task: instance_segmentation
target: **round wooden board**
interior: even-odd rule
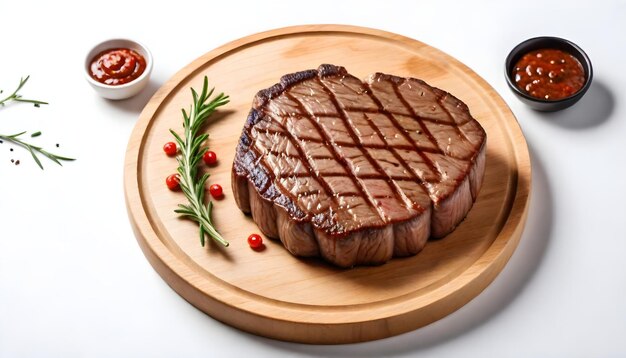
[[[130,139],[125,162],[125,188],[128,211],[140,246],[153,267],[174,290],[196,307],[221,321],[249,332],[278,339],[298,342],[332,344],[374,340],[406,332],[428,324],[456,310],[480,293],[499,273],[516,248],[525,222],[529,197],[531,170],[527,145],[515,118],[503,100],[484,80],[463,64],[434,48],[412,39],[378,30],[348,26],[312,25],[286,28],[253,35],[233,42],[207,53],[180,71],[158,91],[144,109]],[[266,249],[261,252],[252,251],[246,243],[247,235],[259,231],[254,222],[237,208],[231,189],[231,168],[235,147],[255,93],[274,84],[285,74],[317,67],[321,62],[342,65],[361,79],[376,71],[420,78],[455,95],[467,104],[488,135],[486,173],[480,194],[467,218],[445,239],[429,242],[421,253],[411,258],[394,259],[382,266],[338,269],[316,259],[299,259],[288,253],[279,242],[265,239]],[[217,89],[230,95],[232,101],[210,119],[208,146],[218,154],[219,164],[210,170],[210,183],[219,183],[224,187],[225,199],[214,202],[213,218],[217,227],[231,245],[226,249],[212,243],[201,248],[196,223],[178,217],[173,211],[185,199],[182,193],[169,191],[164,182],[165,176],[176,171],[177,161],[164,155],[162,145],[172,139],[170,128],[182,133],[181,108],[189,108],[191,101],[190,86],[200,90],[205,74]]]

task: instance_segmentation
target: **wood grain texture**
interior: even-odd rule
[[[174,290],[196,307],[221,321],[249,332],[277,339],[308,343],[336,344],[380,339],[415,329],[441,318],[459,308],[480,293],[500,272],[518,244],[527,215],[531,175],[530,161],[526,142],[515,118],[503,100],[486,82],[463,64],[434,48],[412,39],[379,30],[340,25],[310,25],[286,28],[253,35],[233,42],[207,53],[180,71],[158,91],[144,109],[130,138],[125,163],[125,189],[128,212],[139,244],[153,267]],[[252,251],[246,243],[247,235],[259,231],[254,222],[237,208],[229,185],[235,147],[255,93],[276,83],[283,74],[317,67],[321,62],[345,66],[349,72],[361,78],[378,71],[406,77],[416,77],[451,93],[466,103],[488,134],[486,172],[481,192],[470,213],[454,232],[443,239],[429,242],[421,253],[411,258],[394,259],[382,266],[341,270],[316,259],[296,258],[287,252],[280,243],[265,239],[266,249],[261,252]],[[210,148],[218,154],[219,164],[210,169],[210,183],[221,183],[226,198],[214,202],[214,223],[231,245],[227,249],[212,244],[200,247],[197,224],[179,218],[172,210],[185,200],[181,192],[170,192],[164,184],[165,176],[175,172],[176,160],[165,155],[161,146],[171,139],[170,128],[182,133],[181,108],[188,108],[191,102],[190,87],[201,88],[203,75],[208,75],[210,83],[231,96],[231,103],[212,117],[207,128]]]

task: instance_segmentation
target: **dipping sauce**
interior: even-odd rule
[[[91,77],[101,83],[109,85],[121,85],[132,81],[139,77],[146,69],[146,62],[143,56],[133,50],[125,48],[116,48],[104,51],[95,56],[92,61],[90,67]]]
[[[585,75],[584,70],[581,64],[575,57],[568,53],[557,49],[539,49],[525,54],[515,65],[513,71],[513,77],[515,82],[519,89],[533,97],[546,100],[557,100],[568,97],[579,91],[583,86],[585,82]]]

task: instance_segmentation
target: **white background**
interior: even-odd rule
[[[510,357],[626,357],[626,140],[626,115],[624,104],[626,89],[626,4],[618,1],[550,1],[472,1],[455,3],[443,1],[382,1],[250,2],[170,1],[164,6],[151,2],[6,1],[0,2],[0,88],[10,92],[22,76],[32,75],[22,95],[51,102],[39,109],[27,104],[11,104],[0,110],[0,133],[43,131],[36,142],[79,160],[59,167],[45,159],[42,172],[22,149],[0,143],[0,357],[27,357],[363,356]],[[527,138],[533,160],[532,197],[528,223],[518,249],[502,273],[481,295],[453,314],[422,329],[387,339],[356,345],[316,346],[286,343],[253,336],[213,320],[180,298],[153,270],[138,247],[127,217],[123,192],[123,164],[127,141],[142,108],[159,86],[188,63],[219,45],[254,33],[278,27],[315,23],[341,23],[378,28],[411,37],[443,50],[471,67],[497,90],[515,113]],[[586,96],[573,109],[545,115],[525,108],[507,89],[502,66],[508,51],[521,41],[540,34],[566,37],[583,47],[593,60],[595,79]],[[87,50],[102,39],[121,36],[139,40],[150,48],[156,61],[151,83],[138,97],[117,103],[98,98],[83,78],[82,67]],[[12,158],[21,160],[19,167],[9,163]]]

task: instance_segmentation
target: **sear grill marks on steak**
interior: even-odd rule
[[[364,83],[339,66],[323,65],[317,69],[299,72],[281,77],[281,82],[257,94],[240,139],[233,165],[233,188],[236,201],[241,210],[252,215],[262,232],[270,237],[279,238],[290,252],[299,256],[320,256],[337,265],[347,267],[357,264],[381,264],[395,256],[413,255],[420,251],[429,237],[441,237],[453,230],[469,211],[481,185],[484,169],[486,134],[469,112],[467,106],[450,94],[430,86],[421,80],[376,73]]]
[[[377,214],[383,222],[387,221],[384,211],[379,207],[370,193],[357,176],[358,167],[351,166],[342,155],[339,151],[338,145],[329,145],[334,155],[336,161],[349,171],[349,177],[359,191],[360,196],[366,199],[370,206],[376,209]],[[348,118],[342,110],[335,96],[322,82],[319,78],[315,78],[315,80],[329,97],[335,109],[339,115],[337,117],[325,115],[327,117],[336,118],[342,120],[349,136],[354,144],[358,147],[360,142],[351,125]],[[308,115],[308,119],[314,124],[320,134],[324,139],[324,143],[333,143],[333,138],[330,137],[315,119],[317,115],[307,111],[299,100],[291,96]],[[376,166],[375,159],[374,161],[366,150],[364,156],[372,166]],[[324,181],[320,177],[319,173],[313,173],[319,181]],[[332,192],[330,195],[341,194]],[[288,90],[284,92],[289,96]],[[378,173],[384,173],[381,169]]]

